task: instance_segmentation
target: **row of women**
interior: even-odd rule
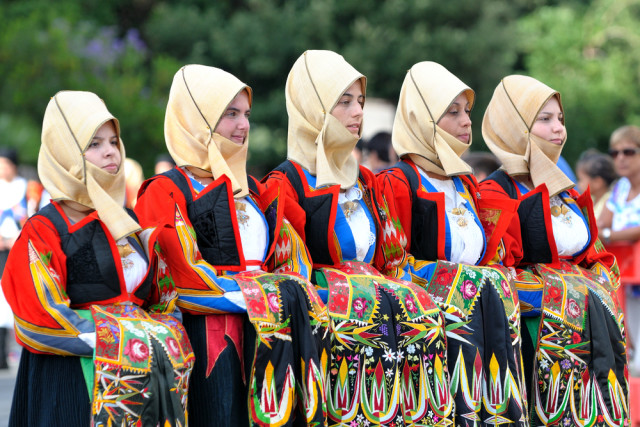
[[[339,55],[328,51],[306,51],[295,63],[287,79],[288,159],[260,181],[246,174],[252,90],[232,75],[212,67],[188,65],[176,72],[170,92],[164,127],[167,149],[178,166],[143,183],[134,212],[123,210],[123,148],[118,123],[98,97],[88,92],[60,92],[50,100],[44,118],[38,173],[54,201],[29,220],[10,255],[2,285],[15,313],[17,338],[23,347],[9,425],[119,426],[124,425],[261,426],[338,425],[342,426],[627,425],[629,421],[624,320],[615,295],[619,279],[615,259],[599,244],[589,193],[579,195],[555,164],[567,139],[559,93],[533,78],[513,75],[501,80],[485,113],[482,129],[485,141],[504,166],[479,185],[461,156],[471,145],[471,113],[475,92],[444,68],[434,62],[421,62],[409,69],[402,87],[393,130],[393,145],[402,161],[377,175],[358,165],[351,153],[361,134],[366,79]]]

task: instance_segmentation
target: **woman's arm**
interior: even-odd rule
[[[621,230],[610,230],[613,222],[613,213],[606,204],[597,220],[598,230],[598,235],[604,244],[623,241],[634,242],[640,240],[640,226],[629,227]]]
[[[89,337],[95,334],[95,327],[92,321],[84,318],[75,310],[70,307],[70,301],[65,291],[67,275],[66,266],[66,258],[61,249],[59,237],[52,224],[41,216],[35,216],[28,221],[10,253],[2,279],[3,291],[14,313],[16,336],[18,341],[29,350],[36,353],[49,353],[63,355],[85,356],[92,357],[93,347],[84,341],[82,337]]]
[[[222,313],[246,313],[245,301],[237,284],[230,276],[219,276],[215,268],[203,259],[198,249],[196,233],[188,218],[185,198],[176,185],[168,178],[159,176],[143,184],[135,209],[140,224],[145,228],[155,228],[159,229],[157,239],[165,261],[171,272],[171,276],[178,290],[179,295],[178,304],[182,309],[197,314]]]
[[[487,240],[487,249],[482,264],[501,263],[507,267],[514,267],[518,265],[523,256],[522,240],[519,217],[517,211],[517,201],[511,198],[496,181],[485,179],[479,186],[479,194],[478,207],[480,217]],[[507,223],[498,227],[503,215],[507,216]]]

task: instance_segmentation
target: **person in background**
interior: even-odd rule
[[[615,184],[608,200],[598,220],[598,224],[601,238],[605,244],[612,242],[625,242],[634,243],[640,240],[640,127],[632,125],[626,125],[615,130],[610,137],[609,154],[613,160],[615,171],[620,178]],[[626,306],[626,321],[634,348],[630,360],[630,369],[634,375],[640,375],[640,286],[634,285],[627,291]]]
[[[163,173],[172,169],[175,167],[175,163],[172,157],[168,154],[161,154],[156,157],[154,169],[154,174],[157,175]]]
[[[391,142],[391,135],[387,132],[379,132],[372,137],[366,144],[366,165],[372,172],[377,173],[395,164],[398,160],[398,158]]]
[[[461,158],[465,162],[472,168],[474,176],[478,182],[482,181],[501,166],[500,162],[494,154],[490,152],[478,151],[468,151],[463,154]]]
[[[475,100],[475,93],[442,65],[426,61],[414,65],[408,72],[401,90],[393,130],[393,146],[402,158],[397,165],[378,174],[377,179],[387,201],[398,214],[402,229],[406,235],[405,250],[431,268],[432,274],[419,280],[444,312],[447,324],[447,346],[452,391],[455,402],[457,424],[463,425],[463,419],[489,424],[497,420],[516,426],[527,426],[526,399],[522,369],[519,304],[509,271],[505,267],[484,265],[491,259],[484,259],[487,240],[479,217],[481,202],[477,197],[478,188],[470,167],[459,156],[470,147],[472,140],[470,112]],[[476,382],[478,377],[483,377],[481,385]]]
[[[22,227],[28,216],[28,201],[27,197],[28,181],[18,175],[18,157],[17,152],[14,148],[0,147],[0,204],[0,280],[2,280],[3,272],[9,253],[19,234]],[[3,310],[0,314],[0,369],[8,369],[8,341],[12,315],[11,310],[4,300],[4,296],[0,294],[0,310]]]
[[[589,188],[594,205],[594,214],[597,221],[605,206],[611,195],[611,188],[613,183],[617,178],[612,159],[609,155],[601,153],[594,149],[588,149],[580,155],[576,164],[577,186],[581,194]]]
[[[613,187],[611,196],[608,200],[598,220],[598,225],[600,232],[600,236],[604,243],[620,241],[636,241],[640,239],[640,127],[629,125],[617,129],[611,134],[609,154],[613,159],[615,171],[620,178]]]
[[[136,211],[142,225],[160,227],[159,244],[166,255],[179,292],[178,304],[184,312],[184,324],[193,346],[196,361],[189,391],[189,425],[193,427],[258,425],[263,426],[322,425],[326,423],[325,380],[329,355],[326,309],[309,281],[311,267],[307,248],[284,215],[284,191],[276,187],[267,188],[247,174],[246,162],[249,145],[252,89],[234,76],[218,68],[192,64],[184,66],[175,74],[170,91],[164,126],[166,146],[178,166],[146,181],[140,190]]]
[[[523,322],[522,341],[525,377],[527,381],[531,425],[626,425],[630,422],[627,375],[626,334],[616,292],[619,285],[619,270],[614,256],[605,250],[599,240],[593,212],[593,203],[588,193],[580,194],[573,189],[574,184],[557,165],[558,158],[567,141],[564,114],[559,93],[536,79],[527,76],[513,75],[503,78],[496,88],[485,113],[482,125],[484,141],[504,166],[480,183],[480,199],[492,198],[506,203],[515,200],[519,203],[517,213],[504,233],[491,237],[499,242],[495,256],[507,267],[514,269]]]
[[[134,209],[137,199],[137,195],[140,187],[144,181],[143,171],[140,163],[133,159],[128,157],[124,161],[125,182],[126,188],[126,201],[125,206],[129,209]]]
[[[121,160],[125,154],[118,123],[99,97],[90,92],[62,91],[51,98],[44,115],[38,170],[41,181],[54,200],[27,221],[9,256],[2,281],[2,288],[15,316],[16,338],[23,347],[8,426],[88,426],[187,425],[187,392],[194,356],[176,308],[177,295],[173,280],[156,242],[157,229],[141,229],[132,213],[124,210],[125,186]]]

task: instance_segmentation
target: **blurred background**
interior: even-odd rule
[[[287,114],[285,109],[284,86],[289,69],[300,54],[306,49],[329,49],[339,52],[368,78],[367,96],[394,107],[406,71],[416,62],[430,60],[443,64],[477,92],[477,102],[472,115],[474,135],[473,150],[485,150],[480,129],[484,108],[501,77],[514,73],[530,74],[562,93],[569,138],[563,154],[572,166],[581,152],[591,147],[606,151],[610,132],[623,124],[640,124],[640,0],[462,0],[447,2],[436,0],[178,0],[55,0],[0,1],[0,64],[0,144],[16,147],[22,164],[35,164],[39,147],[42,118],[48,99],[62,89],[91,90],[103,98],[113,114],[120,119],[127,154],[140,162],[146,176],[152,175],[155,157],[166,152],[163,136],[164,109],[173,75],[183,64],[196,63],[224,68],[252,86],[254,94],[249,168],[258,178],[285,159]]]

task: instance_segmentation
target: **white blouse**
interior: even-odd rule
[[[578,215],[564,202],[560,196],[557,195],[550,198],[552,228],[559,256],[571,256],[582,250],[588,242],[589,238],[589,232],[586,224],[582,217]]]
[[[235,200],[236,213],[243,252],[246,261],[258,261],[262,262],[266,250],[268,237],[267,234],[267,225],[265,222],[263,214],[257,210],[255,206],[248,201],[246,196]],[[258,265],[247,265],[247,270],[255,270],[261,267]]]
[[[121,253],[121,259],[127,292],[132,293],[145,277],[148,265],[146,259],[138,253],[136,248],[126,237],[117,241],[116,243]]]
[[[376,237],[371,231],[371,226],[370,221],[362,205],[362,192],[357,185],[340,194],[339,195],[338,203],[344,214],[353,236],[356,248],[356,261],[363,261],[368,253],[371,246],[375,244]]]
[[[419,168],[420,174],[425,178],[436,188],[438,192],[444,193],[445,199],[445,210],[450,228],[451,244],[451,250],[450,261],[456,263],[461,263],[475,265],[479,260],[482,255],[484,248],[484,233],[480,226],[475,222],[475,214],[466,207],[464,198],[457,192],[453,179],[441,180],[429,177],[426,172]]]

